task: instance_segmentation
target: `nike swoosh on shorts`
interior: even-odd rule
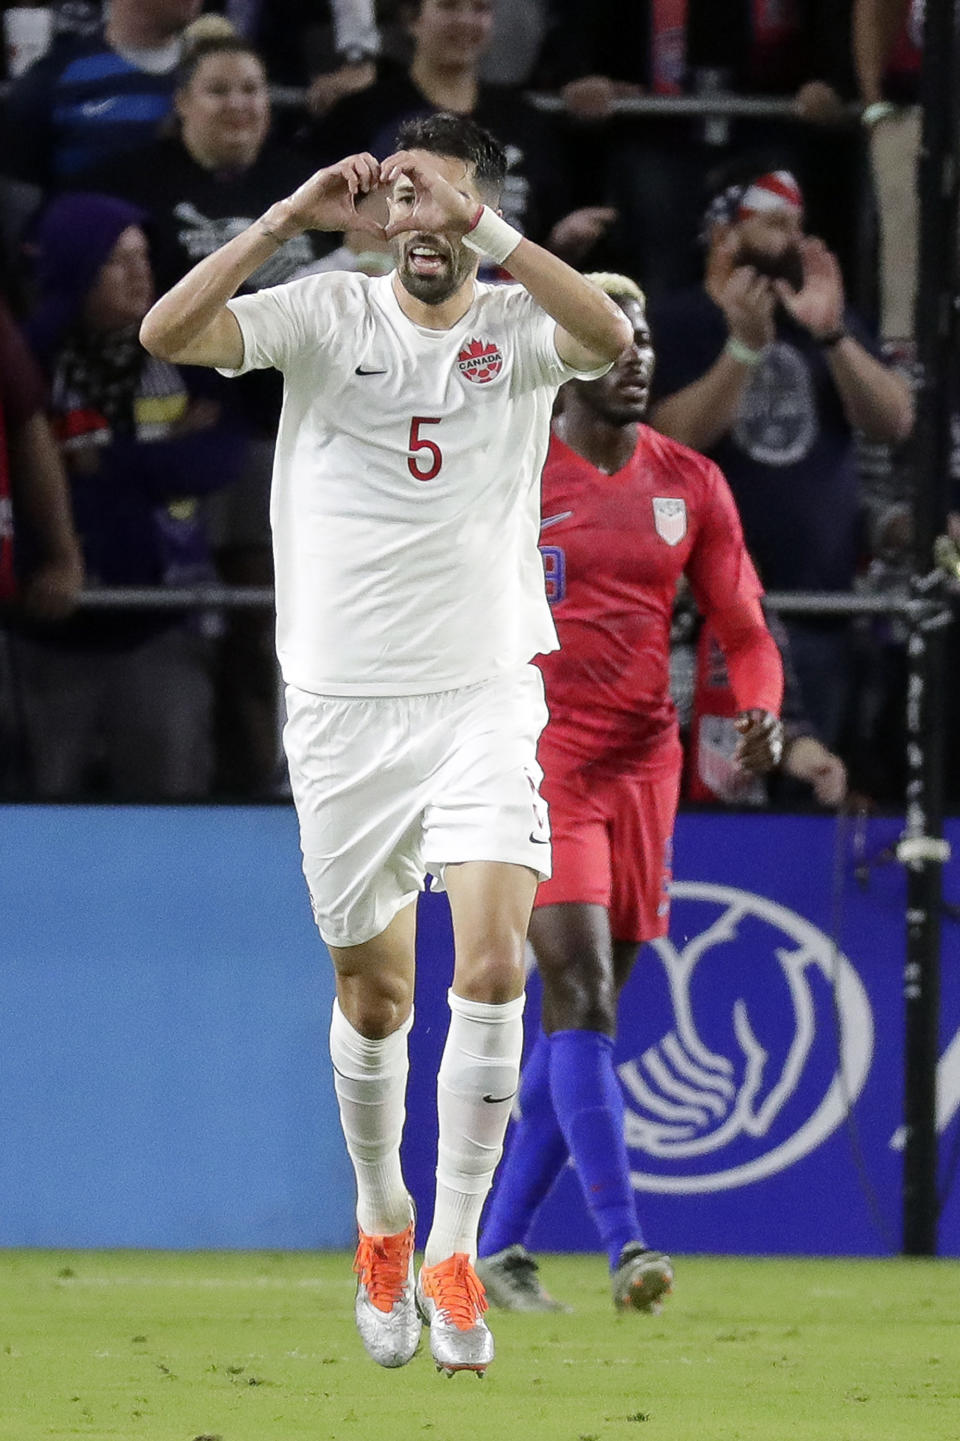
[[[540,527],[541,531],[572,516],[573,512],[568,510],[564,512],[542,519]]]

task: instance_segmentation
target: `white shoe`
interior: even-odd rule
[[[416,1290],[416,1304],[423,1321],[429,1325],[431,1353],[438,1369],[449,1377],[458,1371],[472,1371],[482,1377],[494,1356],[494,1339],[483,1318],[487,1305],[484,1289],[466,1253],[457,1253],[442,1262],[421,1268]]]
[[[414,1250],[415,1223],[412,1219],[405,1231],[395,1235],[369,1235],[361,1230],[354,1265],[359,1278],[355,1306],[356,1324],[366,1351],[381,1366],[392,1368],[407,1365],[419,1346],[421,1323],[415,1300],[413,1256]]]

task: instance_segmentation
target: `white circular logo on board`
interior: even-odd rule
[[[702,1193],[744,1186],[781,1172],[817,1148],[841,1124],[865,1085],[873,1054],[873,1021],[869,1000],[855,968],[830,937],[795,912],[760,895],[713,883],[677,882],[672,885],[673,933],[685,936],[680,948],[669,937],[654,941],[644,950],[631,987],[626,990],[620,1037],[640,1033],[642,1050],[617,1067],[627,1102],[625,1136],[632,1155],[632,1183],[639,1192]],[[636,1026],[629,1013],[632,996],[639,1010]]]

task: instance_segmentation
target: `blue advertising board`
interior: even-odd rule
[[[295,820],[289,808],[7,808],[0,810],[0,1245],[317,1248],[352,1245],[353,1179],[339,1132],[325,1041],[333,992],[329,963],[314,929],[299,868]],[[624,995],[616,1059],[627,1105],[627,1134],[639,1213],[651,1242],[674,1251],[878,1255],[899,1249],[900,1219],[905,874],[890,854],[901,828],[897,820],[872,820],[856,840],[829,818],[702,813],[681,816],[677,830],[673,913],[669,939],[643,951]],[[418,978],[404,1158],[424,1234],[430,1220],[436,1148],[435,1076],[447,1028],[452,949],[446,898],[425,894],[421,904]],[[942,1254],[960,1255],[960,929],[951,912],[944,919],[940,1081]],[[541,1249],[595,1249],[598,1241],[569,1167],[537,1217],[530,1243]],[[947,901],[960,900],[960,860],[945,867]],[[527,1036],[537,1021],[537,981],[531,976]]]
[[[906,873],[891,855],[902,826],[897,820],[873,820],[855,836],[844,822],[818,817],[700,813],[680,816],[676,833],[674,894],[669,938],[643,950],[623,996],[615,1057],[627,1107],[626,1131],[639,1215],[650,1244],[680,1252],[884,1255],[900,1249]],[[960,1255],[960,924],[944,917],[939,1107],[942,1136],[940,1249],[943,1254]],[[598,1239],[571,1168],[566,1168],[536,1220],[528,1242],[537,1250],[596,1250]],[[421,1075],[412,1080],[408,1171],[417,1180],[421,1223],[430,1218],[430,1154],[436,1138],[431,1083]],[[448,938],[437,915],[438,956],[421,956],[417,1025],[419,1062],[427,1045],[440,1049],[446,1008],[436,974],[448,974]],[[536,1023],[538,988],[534,977],[529,988],[527,1042]],[[955,860],[945,870],[946,890],[958,898],[960,866]],[[949,830],[957,853],[960,825]]]
[[[341,1138],[326,1049],[333,990],[329,962],[317,938],[299,869],[296,819],[289,808],[265,809],[0,807],[0,1246],[301,1249],[355,1243],[352,1171]]]

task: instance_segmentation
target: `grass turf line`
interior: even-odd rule
[[[677,1261],[677,1290],[658,1317],[613,1314],[604,1260],[597,1256],[541,1257],[543,1279],[556,1296],[576,1304],[575,1314],[536,1316],[490,1313],[499,1352],[486,1380],[437,1375],[424,1340],[420,1353],[404,1371],[383,1371],[365,1357],[353,1327],[351,1258],[342,1253],[288,1254],[0,1251],[0,1441],[195,1441],[474,1441],[830,1441],[958,1441],[960,1431],[960,1263],[953,1261],[776,1260],[696,1257]]]

